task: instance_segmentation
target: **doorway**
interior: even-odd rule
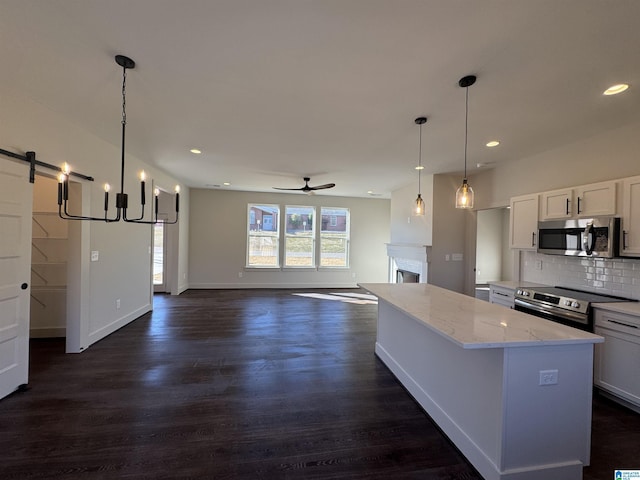
[[[69,250],[69,224],[58,216],[56,200],[58,184],[56,179],[42,175],[38,175],[33,185],[32,233],[31,244],[31,281],[30,304],[30,338],[66,338],[67,316],[67,283],[68,273],[67,269]]]
[[[509,207],[497,208],[477,211],[476,246],[475,282],[476,298],[488,300],[489,296],[489,283],[497,281],[507,281],[512,279],[513,273],[513,256],[509,246]]]
[[[167,255],[167,243],[166,226],[164,223],[161,223],[153,225],[153,289],[154,293],[163,293],[167,291],[167,277],[166,273]],[[158,214],[158,219],[162,220],[166,220],[167,214]]]

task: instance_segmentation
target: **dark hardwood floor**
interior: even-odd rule
[[[78,355],[64,355],[64,340],[32,340],[29,391],[13,394],[0,402],[0,479],[131,479],[198,478],[227,479],[426,479],[470,480],[481,478],[374,355],[376,306],[296,296],[289,290],[195,290],[176,297],[156,296],[154,310]],[[585,480],[613,479],[613,468],[640,468],[640,416],[596,395],[594,406],[592,466],[585,469]]]

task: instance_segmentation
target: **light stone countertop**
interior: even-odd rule
[[[382,283],[364,283],[359,285],[379,298],[389,303],[428,328],[466,349],[523,347],[528,346],[561,345],[593,343],[600,343],[604,341],[603,337],[484,301],[432,285],[421,283],[410,284]]]
[[[634,302],[631,301],[627,302],[623,302],[601,303],[593,303],[591,307],[630,315],[640,316],[640,302]]]
[[[492,281],[487,283],[490,285],[493,285],[515,290],[519,287],[529,288],[530,287],[545,287],[549,285],[545,285],[531,282],[509,281]]]

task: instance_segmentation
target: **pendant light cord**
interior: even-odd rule
[[[421,193],[421,172],[422,168],[421,160],[422,140],[422,124],[419,124],[420,128],[419,147],[419,166],[420,168],[418,169],[419,175],[419,196]]]
[[[468,128],[468,87],[465,88],[466,93],[465,110],[465,135],[464,158],[464,180],[466,184],[467,178],[467,150]]]

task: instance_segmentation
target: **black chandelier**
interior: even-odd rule
[[[179,185],[175,189],[175,220],[158,220],[158,206],[159,188],[154,190],[155,201],[152,213],[153,220],[144,220],[146,199],[145,194],[145,184],[146,176],[143,170],[140,175],[141,209],[140,217],[134,218],[128,218],[127,214],[128,202],[128,194],[124,192],[125,150],[126,116],[126,70],[135,68],[135,61],[123,55],[116,55],[115,62],[123,68],[122,93],[122,121],[121,160],[120,183],[120,192],[116,194],[116,211],[115,216],[108,218],[110,184],[106,183],[104,187],[104,217],[73,215],[68,212],[69,182],[69,176],[73,174],[66,163],[62,168],[59,176],[58,193],[58,211],[61,218],[67,220],[77,220],[100,221],[110,223],[122,220],[129,223],[150,224],[177,224],[179,213]]]

